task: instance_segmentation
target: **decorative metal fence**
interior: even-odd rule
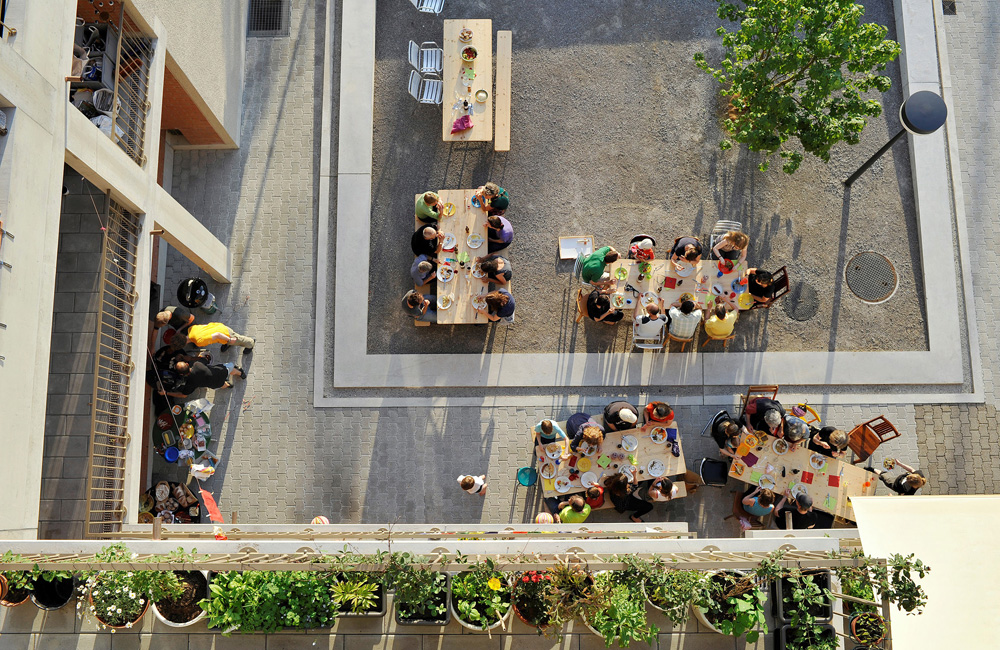
[[[144,145],[146,120],[150,107],[148,99],[148,88],[153,49],[152,40],[139,29],[125,11],[121,11],[119,16],[118,35],[118,48],[115,66],[115,79],[112,118],[112,138],[140,167],[145,165]]]

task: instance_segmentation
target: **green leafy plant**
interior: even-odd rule
[[[508,576],[496,570],[494,560],[488,559],[481,563],[471,566],[470,571],[464,572],[453,578],[452,585],[452,599],[459,617],[465,622],[485,629],[498,623],[509,611],[511,604],[511,596],[508,580]]]
[[[707,589],[710,578],[708,573],[702,571],[673,569],[668,568],[656,571],[646,576],[645,589],[650,601],[664,612],[674,626],[679,626],[686,622],[690,616],[691,606]]]
[[[598,585],[581,564],[559,564],[549,569],[547,573],[550,577],[543,593],[543,598],[549,623],[548,633],[558,638],[562,638],[562,629],[566,623],[578,617],[592,619],[596,612],[606,607],[610,589],[605,585]]]
[[[245,573],[235,572],[220,573],[213,578],[210,584],[210,597],[199,603],[207,613],[209,627],[221,628],[224,637],[237,630],[245,632],[273,632],[279,629],[283,623],[281,596],[284,585],[279,573],[251,571]]]
[[[604,607],[596,611],[588,619],[589,624],[601,634],[607,647],[611,647],[616,641],[619,647],[628,647],[633,640],[653,644],[657,638],[658,628],[647,621],[645,604],[641,589],[645,573],[627,569],[626,570],[600,573],[594,576],[595,585],[598,589],[607,590],[607,599]]]
[[[131,627],[142,615],[150,598],[155,601],[180,596],[183,588],[176,574],[171,571],[142,570],[132,571],[113,570],[109,571],[91,571],[84,574],[85,578],[78,588],[80,599],[77,606],[81,616],[85,611],[96,618],[100,627]],[[132,562],[136,557],[120,542],[104,549],[94,557],[95,563],[119,563]],[[70,576],[65,572],[54,572],[48,578],[43,571],[42,577],[48,580]],[[88,603],[84,610],[83,601]]]
[[[784,172],[792,174],[804,159],[801,151],[784,148],[789,138],[796,138],[802,149],[828,162],[832,145],[841,141],[856,145],[869,118],[880,117],[883,108],[877,99],[864,99],[870,91],[887,92],[891,86],[890,78],[879,73],[901,53],[899,44],[886,38],[886,27],[862,21],[865,9],[851,0],[719,0],[718,17],[739,24],[735,30],[719,27],[724,53],[719,68],[710,67],[703,53],[694,54],[695,63],[723,86],[719,94],[728,98],[731,105],[723,124],[730,140],[722,141],[723,150],[732,147],[732,141],[745,144],[751,151],[781,155]],[[767,158],[760,166],[762,171],[768,168]]]
[[[400,572],[395,582],[395,605],[400,618],[404,620],[444,620],[447,608],[447,574],[410,564],[405,570]]]
[[[784,571],[779,562],[784,553],[780,551],[774,551],[749,573],[741,575],[720,572],[712,575],[705,590],[698,594],[696,605],[703,609],[707,618],[721,633],[737,637],[745,636],[748,643],[756,642],[760,634],[768,632],[764,610],[766,595],[761,586],[784,575]]]
[[[857,584],[859,589],[863,589],[865,585],[874,586],[880,598],[885,598],[909,614],[920,614],[927,601],[927,594],[915,579],[924,577],[931,571],[930,567],[919,560],[912,554],[905,556],[894,554],[885,561],[867,557],[857,550],[851,557],[859,562],[853,566],[842,566],[835,569],[842,585]],[[862,606],[853,603],[851,607],[859,607],[858,611],[865,611]]]
[[[789,596],[783,599],[789,605],[786,609],[791,615],[791,624],[786,641],[785,650],[836,650],[838,645],[836,636],[829,627],[817,622],[816,612],[821,611],[828,606],[832,597],[828,589],[820,587],[811,575],[803,575],[796,570],[785,578],[791,587]]]
[[[872,612],[867,612],[856,615],[851,621],[851,635],[858,643],[866,645],[874,645],[880,643],[885,634],[885,623],[881,616]]]
[[[335,575],[330,586],[330,592],[334,606],[342,612],[347,611],[356,614],[364,613],[374,610],[378,602],[378,593],[380,586],[377,581],[364,572],[353,572],[336,576]]]
[[[541,628],[549,625],[550,621],[546,605],[545,595],[552,577],[548,572],[529,570],[515,578],[512,593],[512,603],[517,613],[527,624],[536,626],[541,634]]]

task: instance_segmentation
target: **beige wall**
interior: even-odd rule
[[[156,18],[162,23],[167,35],[167,52],[191,83],[198,96],[192,98],[210,111],[228,134],[233,143],[239,144],[246,36],[246,27],[248,0],[130,0],[129,5],[151,26]]]

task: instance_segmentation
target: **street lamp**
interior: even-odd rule
[[[922,135],[933,133],[945,123],[947,115],[947,108],[943,99],[936,93],[929,91],[918,91],[905,100],[900,109],[900,120],[903,128],[895,135],[843,183],[849,187],[861,175],[901,137],[907,132]]]

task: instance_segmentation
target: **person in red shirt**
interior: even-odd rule
[[[639,430],[645,431],[655,426],[662,426],[666,427],[672,425],[674,421],[674,412],[670,406],[663,402],[655,401],[647,404],[642,412],[643,423]]]
[[[604,487],[592,486],[586,492],[586,503],[591,506],[592,509],[597,509],[604,505]]]

